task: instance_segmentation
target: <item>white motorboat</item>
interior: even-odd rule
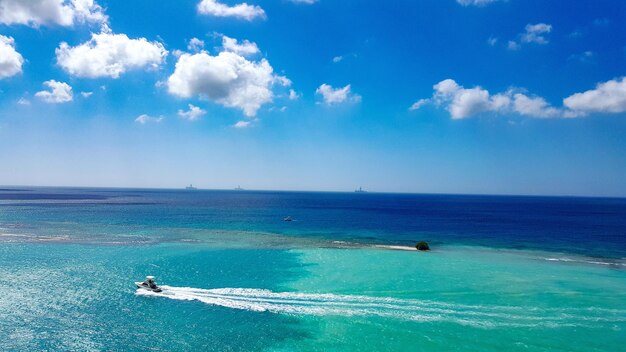
[[[156,284],[155,277],[153,276],[146,276],[146,277],[145,281],[141,282],[135,282],[137,288],[143,289],[154,292],[162,292],[162,289]]]

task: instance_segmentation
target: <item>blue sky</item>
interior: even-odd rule
[[[203,188],[230,188],[349,191],[360,186],[373,191],[444,193],[535,194],[626,196],[626,3],[620,0],[583,1],[483,0],[379,1],[200,0],[186,1],[0,0],[0,184],[145,187],[181,187],[190,183]]]

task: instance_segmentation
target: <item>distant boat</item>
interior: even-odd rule
[[[194,187],[191,183],[190,185],[184,188],[187,190],[195,190],[198,188]]]
[[[291,216],[288,216],[284,218],[283,221],[288,222],[294,221],[293,220]]]
[[[236,190],[241,191],[245,189],[241,188],[239,185],[235,188],[233,189]]]
[[[363,190],[362,187],[360,187],[354,191],[356,192],[354,193],[365,193],[368,191]]]

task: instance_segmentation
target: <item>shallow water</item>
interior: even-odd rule
[[[626,343],[626,268],[625,263],[626,201],[613,199],[526,198],[253,192],[200,192],[125,190],[39,189],[19,191],[8,189],[0,191],[0,350],[167,350],[294,351],[357,350],[361,351],[440,350],[483,351],[520,350],[617,351]],[[132,284],[147,275],[156,275],[165,290],[159,294],[139,291]],[[406,250],[414,240],[430,240],[434,250],[427,253]],[[288,224],[281,219],[288,214],[297,220]]]

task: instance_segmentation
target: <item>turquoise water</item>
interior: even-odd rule
[[[470,223],[478,246],[469,245],[470,232],[455,231],[455,224],[441,225],[446,217],[446,206],[417,220],[415,212],[406,212],[406,198],[400,210],[392,208],[393,201],[385,199],[341,199],[299,196],[295,204],[291,194],[231,195],[174,193],[176,197],[131,191],[39,190],[28,195],[0,197],[0,350],[100,350],[329,351],[444,351],[618,351],[626,345],[626,274],[620,209],[614,200],[576,208],[573,224],[566,217],[572,205],[555,205],[555,200],[547,200],[539,215],[532,211],[524,217],[536,221],[514,235],[504,219],[512,215],[481,198],[467,208],[468,199],[437,201],[450,204],[450,222]],[[165,287],[161,294],[139,293],[132,284],[150,273]],[[569,227],[573,242],[586,235],[594,256],[583,255],[566,242]],[[408,251],[409,237],[434,241],[432,252]],[[461,202],[469,213],[479,213],[483,223],[471,216],[464,220],[453,210]],[[416,199],[415,208],[433,207],[432,202]],[[294,216],[294,224],[281,221],[284,215]],[[554,227],[554,241],[539,235],[551,232]],[[331,210],[341,203],[342,218]],[[519,211],[507,199],[511,212]],[[545,208],[557,208],[551,216]],[[586,223],[579,217],[588,211]],[[537,250],[544,242],[549,250]]]

